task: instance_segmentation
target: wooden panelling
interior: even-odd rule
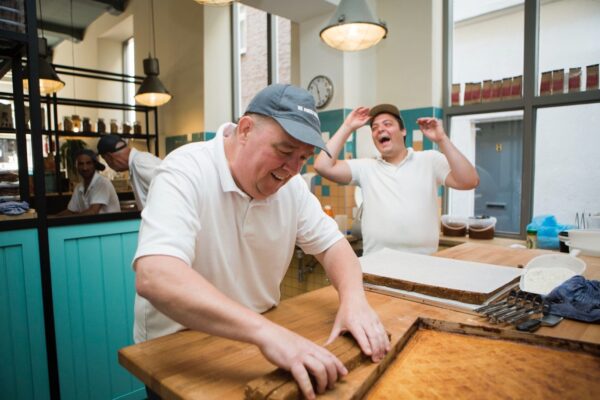
[[[51,228],[49,233],[53,296],[61,399],[141,399],[145,397],[144,386],[117,364],[117,349],[132,343],[133,305],[135,292],[134,275],[131,264],[137,244],[139,221],[122,221]]]
[[[40,268],[37,235],[36,229],[28,229],[0,233],[0,381],[1,399],[50,399],[46,351]]]

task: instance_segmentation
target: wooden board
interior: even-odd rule
[[[520,269],[496,265],[449,259],[384,249],[378,252],[360,258],[363,274],[363,280],[368,283],[409,291],[470,304],[482,304],[503,290],[517,282],[522,272]]]
[[[300,390],[298,386],[290,372],[278,368],[262,377],[253,380],[246,385],[245,394],[245,400],[293,400],[302,398]],[[355,340],[349,333],[346,333],[334,340],[334,342],[325,347],[340,360],[349,372],[353,370],[362,363],[370,363],[369,357],[364,354]],[[396,355],[398,351],[391,351],[384,357],[390,362]],[[398,350],[400,347],[392,345],[392,350]],[[378,374],[373,376],[373,380],[380,375]],[[387,339],[391,339],[389,333]]]
[[[366,399],[461,398],[479,397],[476,393],[494,397],[539,399],[556,398],[589,399],[597,398],[600,388],[600,347],[578,342],[557,340],[508,330],[488,330],[440,321],[420,321],[421,329],[417,329],[396,359],[367,394]]]

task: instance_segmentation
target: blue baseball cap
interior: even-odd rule
[[[319,148],[324,151],[331,157],[324,141],[321,136],[321,130],[319,118],[316,109],[313,96],[306,90],[298,87],[286,84],[272,84],[258,92],[247,107],[246,113],[254,113],[270,117],[277,121],[281,126],[289,135],[302,142]]]

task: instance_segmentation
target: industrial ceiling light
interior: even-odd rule
[[[63,88],[65,84],[59,77],[54,69],[47,59],[47,43],[45,38],[38,38],[39,56],[39,79],[40,95],[47,95],[57,92]],[[23,81],[24,90],[29,90],[28,65],[25,70]]]
[[[342,0],[337,8],[335,13],[327,26],[321,30],[320,35],[321,39],[328,45],[336,49],[344,51],[356,51],[366,49],[376,44],[387,35],[387,28],[384,22],[375,18],[370,8],[365,0]]]
[[[39,67],[39,79],[40,95],[46,95],[51,94],[59,91],[65,86],[65,82],[61,81],[53,67],[47,59],[48,55],[48,50],[47,41],[44,36],[44,31],[42,27],[42,37],[38,39]],[[29,91],[29,67],[26,66],[23,81],[23,86],[25,90]],[[40,22],[43,18],[41,0],[38,3],[40,14]]]
[[[148,58],[144,59],[143,64],[146,77],[139,88],[135,96],[135,100],[142,105],[151,106],[160,106],[166,104],[172,97],[158,77],[159,73],[159,61],[149,53]],[[156,57],[155,31],[154,24],[154,17],[153,0],[151,0],[152,35],[154,54]]]
[[[193,0],[200,4],[207,5],[225,5],[229,4],[233,2],[233,0]]]

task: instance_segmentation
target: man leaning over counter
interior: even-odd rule
[[[333,341],[342,331],[350,331],[364,352],[377,363],[391,347],[380,320],[367,302],[362,285],[362,275],[358,259],[333,220],[324,214],[317,198],[312,195],[298,173],[306,160],[313,155],[315,146],[325,149],[312,96],[305,90],[289,85],[271,85],[257,93],[237,125],[230,123],[221,126],[214,140],[186,145],[172,152],[157,169],[142,216],[138,248],[133,262],[136,273],[135,341],[140,342],[188,328],[256,345],[269,361],[291,372],[305,397],[312,399],[315,395],[309,375],[315,376],[317,392],[321,393],[348,372],[342,363],[326,349],[259,315],[277,305],[280,299],[279,287],[293,255],[295,243],[307,254],[313,254],[322,265],[339,295],[340,304],[328,342]]]

